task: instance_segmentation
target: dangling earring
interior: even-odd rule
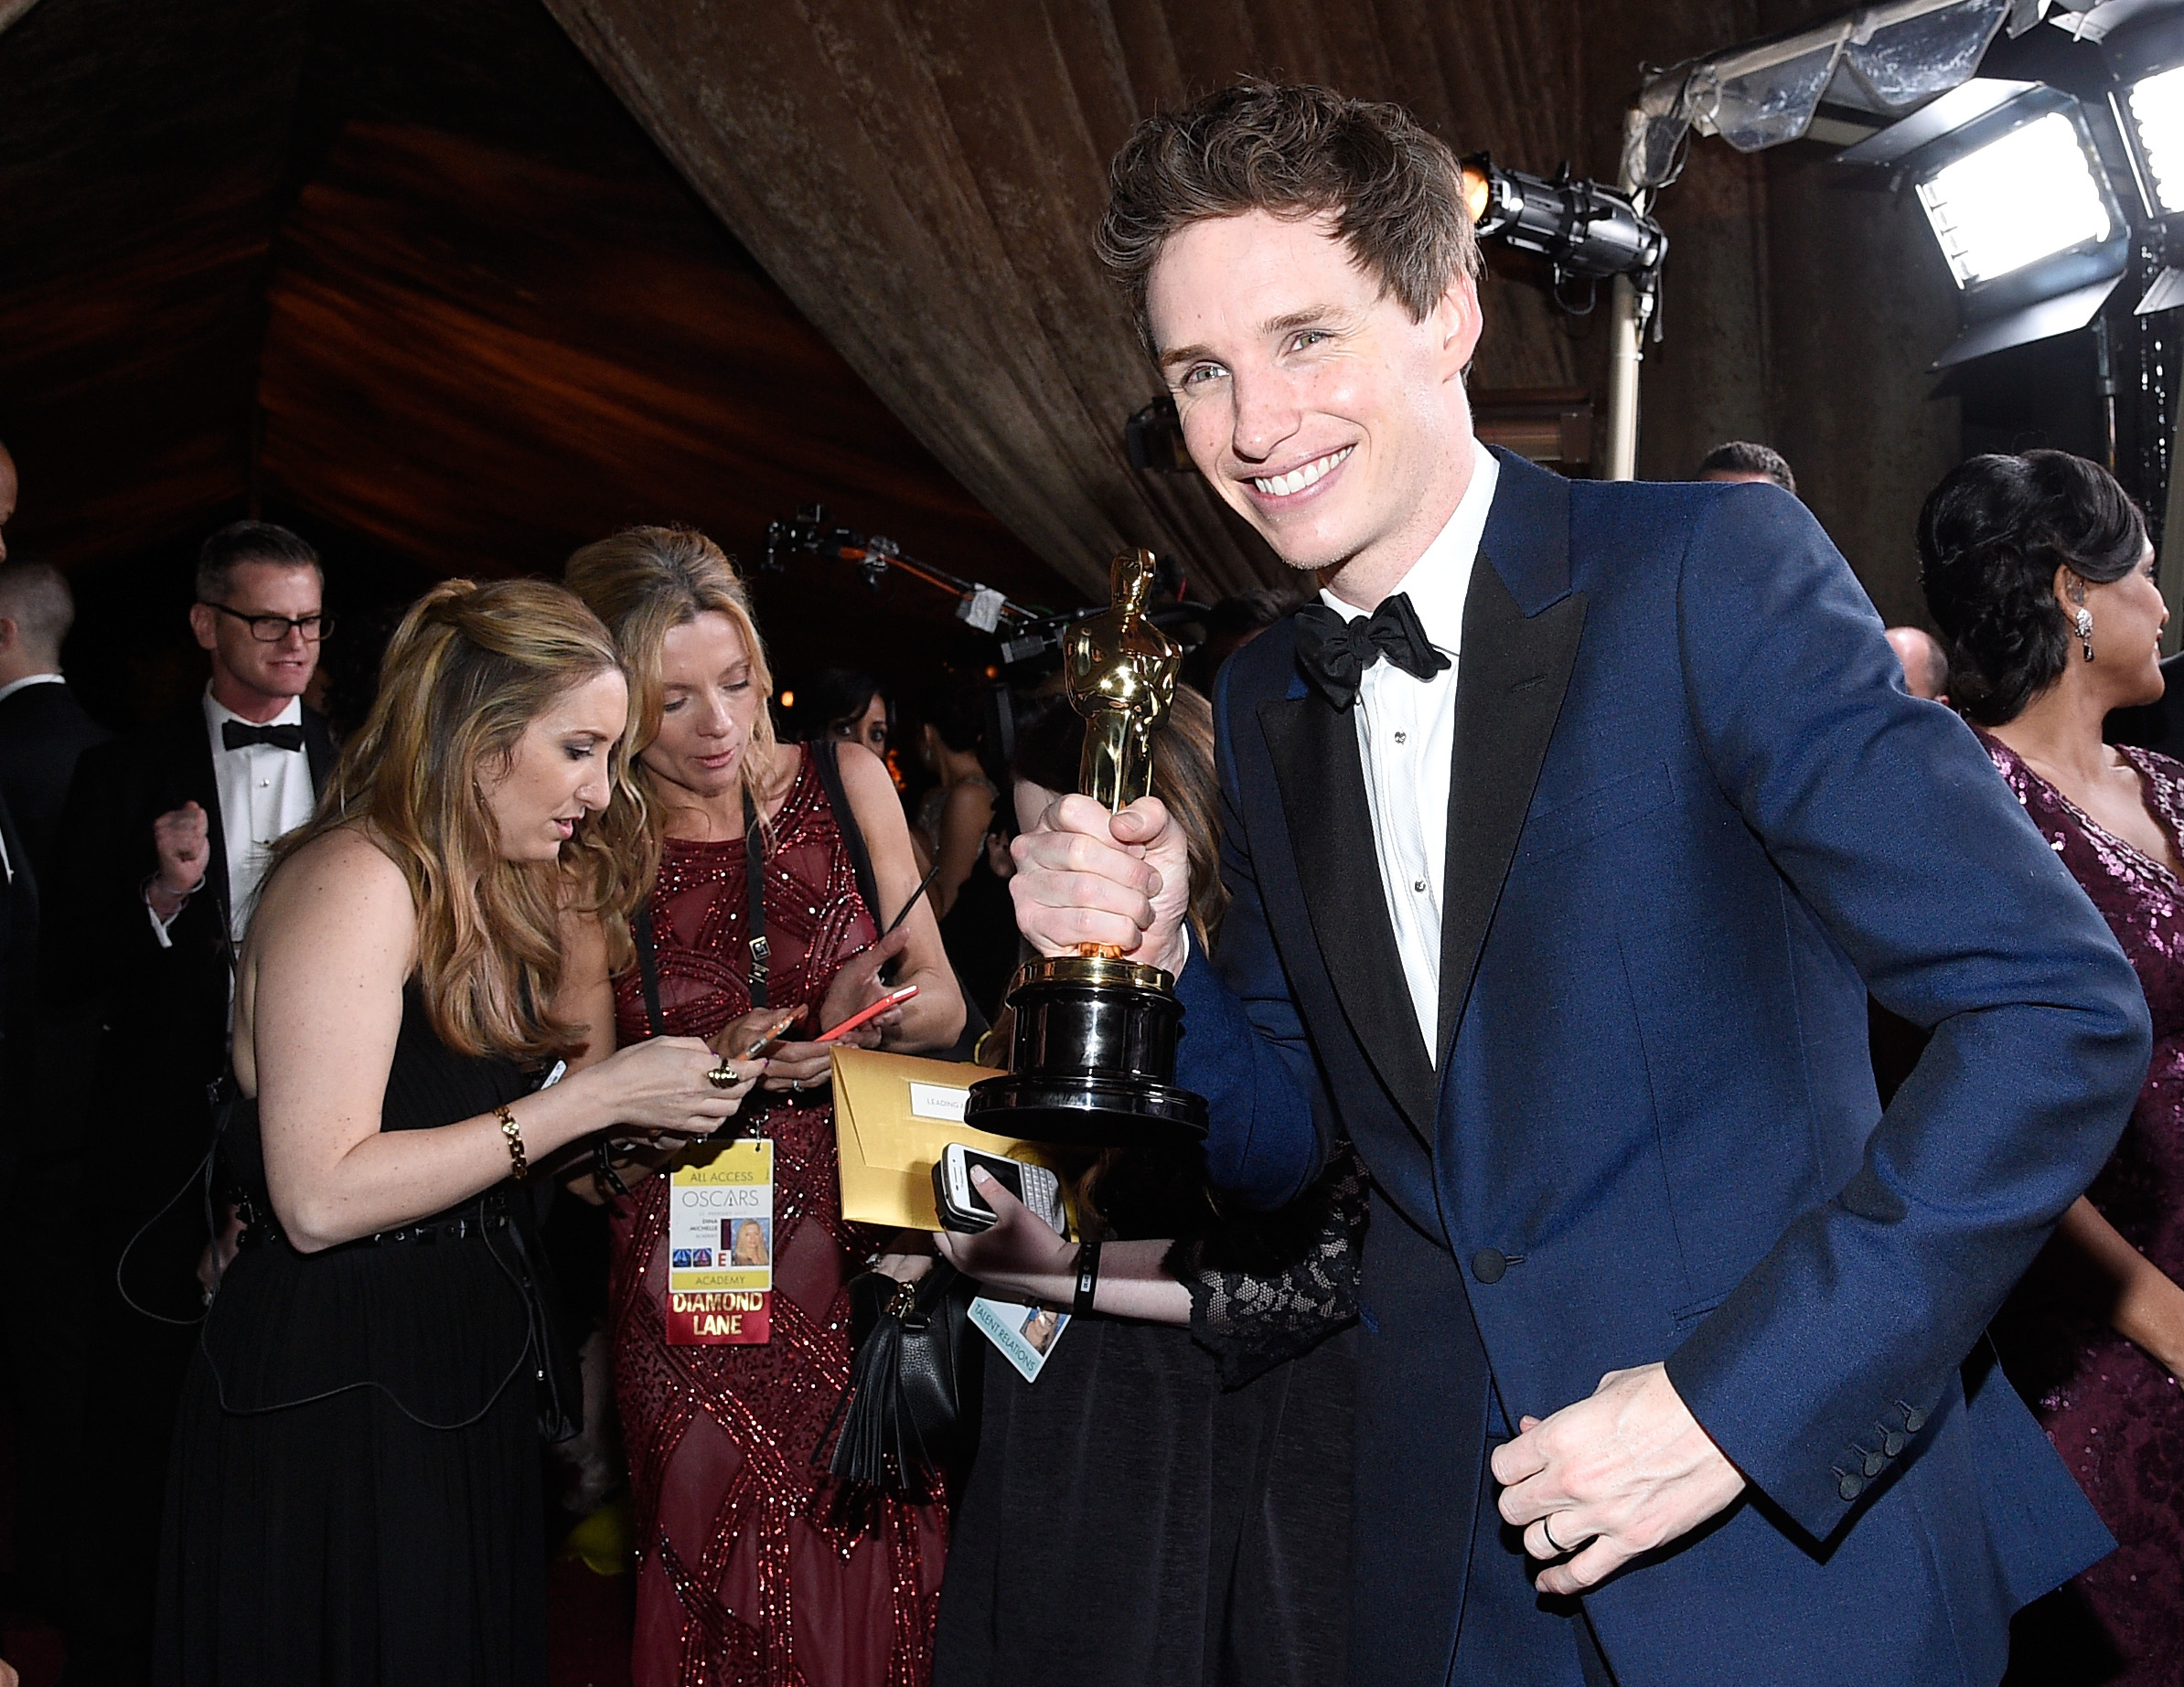
[[[2072,619],[2075,633],[2081,643],[2085,662],[2094,660],[2091,639],[2093,625],[2092,614],[2085,604],[2085,586],[2083,581],[2073,573],[2070,577],[2067,589],[2071,600],[2076,606]]]

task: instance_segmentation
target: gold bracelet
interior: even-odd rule
[[[521,1181],[527,1176],[528,1165],[526,1152],[519,1124],[507,1105],[495,1106],[494,1113],[498,1116],[512,1163],[512,1175],[515,1180]]]

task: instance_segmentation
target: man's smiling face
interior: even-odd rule
[[[1460,275],[1421,323],[1354,259],[1325,216],[1287,220],[1258,210],[1191,224],[1167,240],[1148,276],[1147,310],[1163,375],[1176,399],[1187,446],[1204,475],[1292,567],[1335,571],[1328,582],[1340,589],[1345,575],[1397,580],[1444,525],[1470,480],[1472,447],[1461,379],[1481,325],[1474,284]]]

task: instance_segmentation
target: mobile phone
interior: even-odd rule
[[[836,1025],[822,1031],[813,1041],[819,1042],[829,1041],[878,1016],[908,1001],[918,994],[919,987],[912,983],[894,990]]]
[[[802,1005],[784,1008],[766,1023],[764,1033],[753,1041],[740,1058],[747,1061],[757,1057],[765,1047],[779,1040],[787,1030],[804,1012]]]
[[[948,1144],[932,1170],[937,1210],[944,1228],[976,1234],[995,1223],[995,1214],[970,1180],[969,1171],[975,1166],[985,1170],[1059,1234],[1065,1229],[1057,1176],[1048,1169],[957,1144]]]

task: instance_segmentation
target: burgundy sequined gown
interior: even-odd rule
[[[2073,1590],[2127,1666],[2119,1675],[2096,1669],[2085,1678],[2168,1687],[2184,1681],[2184,1392],[2165,1370],[2107,1323],[2109,1290],[2070,1244],[2059,1241],[2045,1251],[1994,1327],[2005,1370],[2029,1399],[2120,1547],[2080,1577]],[[2151,1013],[2154,1039],[2151,1070],[2115,1154],[2087,1192],[2090,1201],[2121,1234],[2170,1277],[2184,1283],[2184,888],[2168,868],[2102,828],[1999,742],[1983,735],[1985,745],[2036,824],[2106,920],[2137,972]],[[2184,764],[2144,749],[2120,749],[2139,770],[2150,811],[2176,840],[2184,827]]]
[[[811,1462],[851,1369],[843,1284],[878,1241],[841,1219],[832,1109],[823,1099],[774,1106],[763,1129],[776,1143],[776,1238],[770,1342],[760,1345],[670,1348],[664,1342],[667,1178],[650,1178],[616,1206],[612,1296],[616,1388],[633,1479],[641,1554],[634,1667],[636,1687],[719,1687],[727,1682],[787,1687],[919,1687],[929,1679],[931,1635],[947,1538],[943,1510],[885,1502],[862,1532],[835,1521],[823,1469]],[[876,936],[822,785],[807,750],[768,841],[764,895],[771,1005],[819,1004],[840,963]],[[663,1017],[669,1034],[708,1036],[750,1008],[744,844],[667,841],[652,906]],[[616,981],[616,1035],[624,1044],[649,1035],[640,984],[634,973]]]

